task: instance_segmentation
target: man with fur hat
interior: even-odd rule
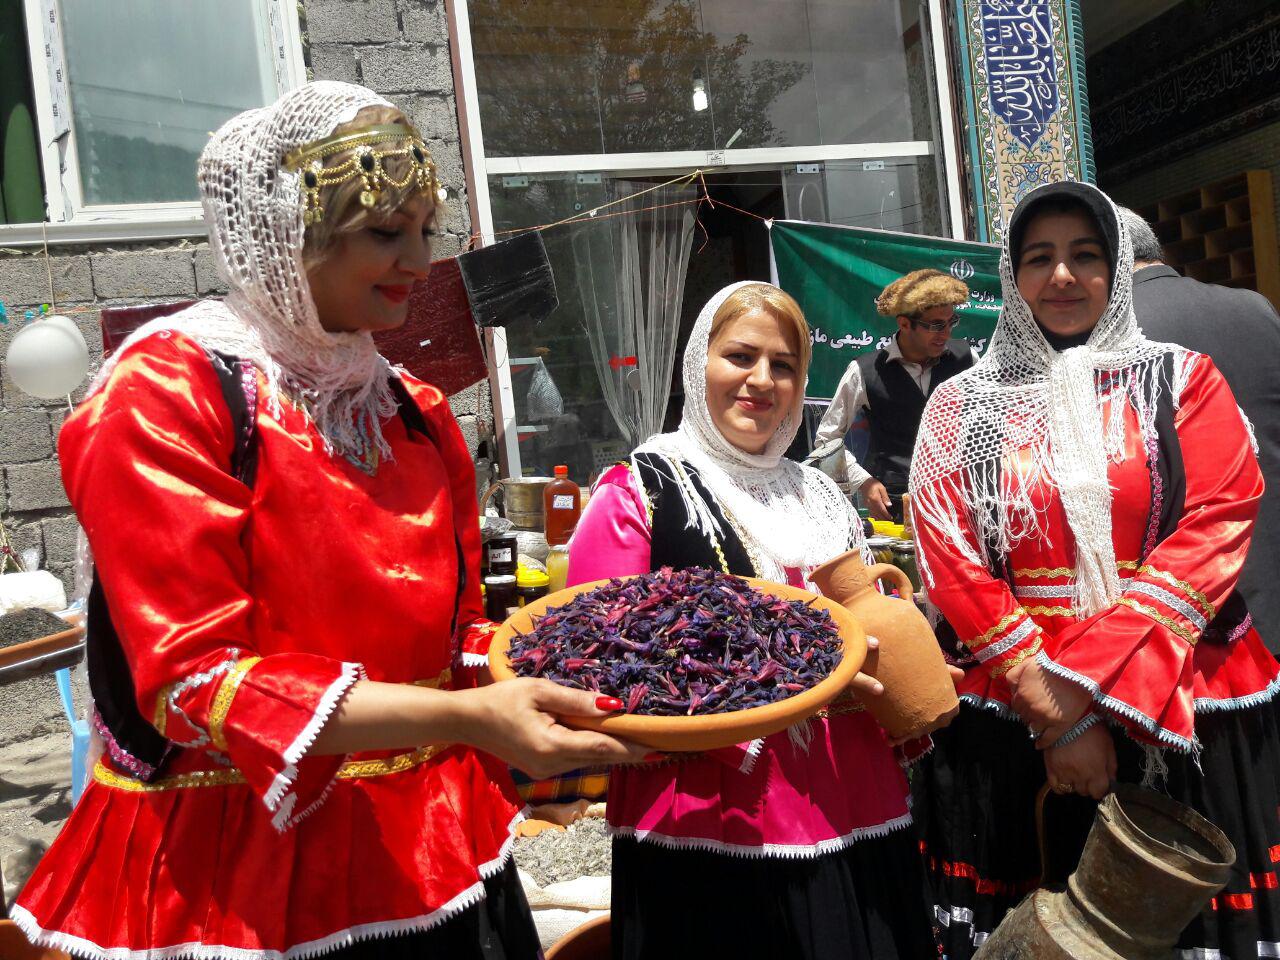
[[[971,366],[977,358],[967,341],[949,338],[956,321],[955,308],[969,300],[967,284],[937,269],[921,269],[907,274],[887,286],[875,301],[880,315],[897,318],[899,330],[885,348],[856,357],[843,376],[815,435],[814,449],[845,435],[862,410],[866,411],[872,435],[865,469],[848,450],[844,451],[843,476],[836,476],[861,492],[873,518],[902,520],[902,494],[906,493],[912,453],[925,402],[938,384]]]

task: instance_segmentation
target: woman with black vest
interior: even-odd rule
[[[737,958],[916,958],[937,955],[918,850],[911,832],[905,777],[885,734],[847,695],[808,723],[758,741],[694,756],[677,755],[662,763],[614,770],[609,788],[608,817],[614,835],[612,908],[615,958],[722,955]],[[685,349],[683,372],[686,401],[679,430],[652,438],[602,477],[577,528],[570,550],[569,582],[696,566],[805,587],[815,566],[864,543],[856,515],[831,478],[782,457],[799,426],[811,342],[803,315],[792,297],[768,283],[739,283],[721,290],[702,310]],[[878,683],[860,675],[857,687],[873,692]]]
[[[859,356],[849,365],[818,428],[814,448],[844,436],[864,409],[867,415],[871,433],[868,459],[864,468],[847,449],[844,458],[844,479],[861,492],[873,518],[902,520],[902,494],[906,493],[912,453],[924,405],[937,385],[973,365],[976,358],[967,340],[948,338],[956,323],[955,308],[969,300],[969,290],[963,282],[938,270],[924,269],[911,272],[888,285],[875,302],[880,315],[897,318],[899,329],[885,348]]]

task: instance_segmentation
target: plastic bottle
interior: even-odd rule
[[[577,484],[568,478],[568,468],[564,465],[557,465],[554,469],[554,479],[544,487],[543,498],[546,540],[551,547],[567,544],[579,519],[581,491]]]

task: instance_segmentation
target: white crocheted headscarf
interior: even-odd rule
[[[712,321],[721,306],[732,293],[752,283],[734,283],[717,292],[700,311],[685,349],[683,365],[685,400],[681,424],[676,432],[653,436],[636,450],[691,464],[725,513],[729,514],[749,554],[765,567],[760,572],[764,578],[785,583],[785,568],[799,569],[807,581],[810,570],[863,542],[861,523],[851,505],[831,479],[819,471],[783,458],[802,423],[803,377],[792,406],[760,454],[748,453],[729,442],[714,424],[707,403],[706,375]],[[678,471],[673,474],[685,499],[690,521],[705,536],[721,537],[724,533],[695,490],[685,488]]]
[[[395,414],[396,404],[389,385],[390,365],[379,355],[369,332],[328,332],[321,326],[303,264],[304,230],[300,172],[283,169],[282,161],[287,152],[325,137],[366,107],[392,105],[364,86],[319,80],[294,89],[269,106],[238,114],[217,131],[199,156],[198,181],[217,269],[231,290],[225,301],[208,300],[138,328],[112,356],[119,357],[130,345],[161,330],[178,330],[207,348],[249,360],[264,373],[268,384],[268,409],[279,415],[281,395],[298,403],[312,417],[330,453],[359,453],[371,442],[389,457],[380,422]],[[108,359],[90,389],[106,381],[114,362]]]
[[[1049,538],[1042,506],[1032,492],[1040,482],[1058,491],[1075,543],[1074,609],[1086,617],[1115,603],[1121,594],[1112,541],[1111,492],[1107,476],[1108,463],[1124,458],[1126,405],[1134,407],[1145,439],[1154,439],[1156,403],[1163,388],[1180,392],[1179,384],[1164,383],[1165,354],[1174,354],[1173,375],[1181,383],[1187,374],[1190,354],[1176,346],[1148,341],[1139,328],[1132,307],[1132,248],[1127,229],[1109,198],[1090,184],[1064,183],[1041,186],[1021,200],[1010,221],[1009,236],[1021,237],[1040,203],[1057,196],[1083,203],[1100,226],[1113,269],[1108,305],[1084,344],[1059,351],[1049,343],[1016,285],[1014,256],[1007,241],[1001,260],[1003,307],[987,354],[972,368],[938,386],[925,409],[913,459],[910,487],[916,524],[933,526],[970,561],[985,565],[989,551],[1002,558],[1026,538]],[[927,554],[920,557],[927,584],[933,582]]]

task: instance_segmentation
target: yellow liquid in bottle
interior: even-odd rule
[[[546,561],[547,574],[549,578],[548,592],[555,592],[564,589],[566,585],[568,562],[569,558],[567,548],[563,546],[552,547]]]

